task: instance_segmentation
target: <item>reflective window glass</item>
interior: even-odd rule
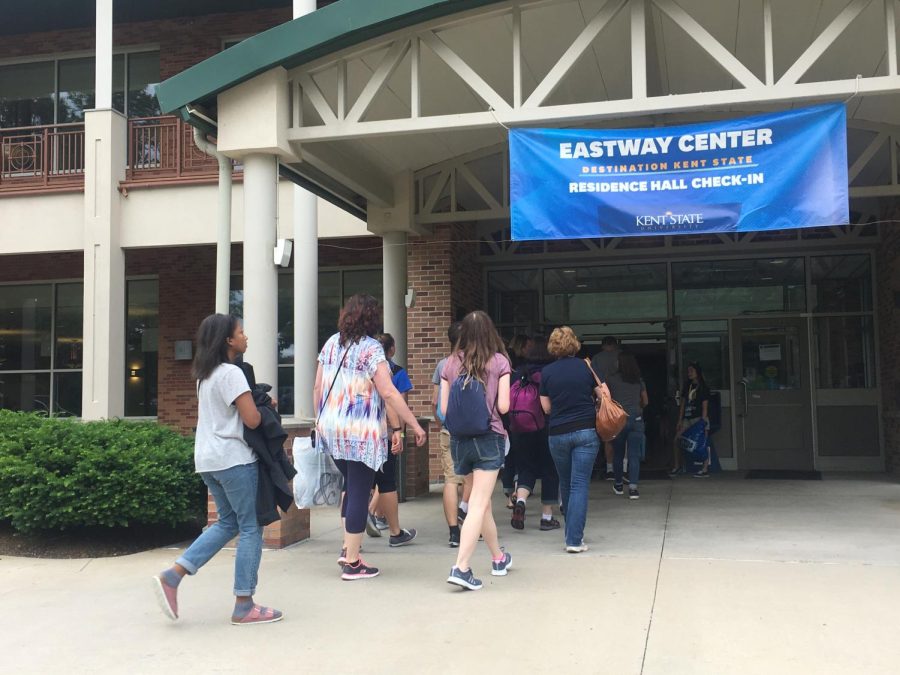
[[[820,256],[811,258],[811,273],[815,305],[812,311],[821,312],[842,312],[865,311],[872,309],[872,284],[871,259],[868,254],[839,256]]]
[[[69,369],[81,369],[83,361],[83,284],[79,283],[57,284],[55,331],[56,352],[54,365],[56,370]]]
[[[54,124],[54,75],[55,61],[21,64],[0,67],[0,127],[12,127],[45,125]]]
[[[82,412],[82,372],[77,370],[72,372],[58,372],[54,374],[54,392],[53,415],[60,416],[80,417]]]
[[[352,296],[356,294],[364,293],[372,296],[381,301],[383,293],[383,274],[381,269],[352,270],[348,269],[343,272],[343,300],[344,302]]]
[[[58,104],[57,123],[79,122],[83,120],[84,111],[95,107],[95,77],[94,58],[86,58],[62,60],[58,62],[59,79],[58,84]]]
[[[795,326],[774,326],[765,328],[746,328],[741,331],[741,352],[743,372],[742,378],[749,390],[774,390],[797,389],[801,388],[801,363],[800,330]]]
[[[488,273],[488,303],[489,313],[498,327],[505,327],[514,324],[530,327],[539,323],[540,270],[512,270],[496,271]]]
[[[285,416],[293,415],[295,410],[294,395],[294,370],[293,366],[279,366],[278,371],[277,396],[278,400],[278,409],[281,414]]]
[[[777,258],[775,259],[699,261],[672,264],[674,299],[674,313],[682,317],[705,316],[732,316],[765,312],[795,312],[806,311],[805,269],[803,258]]]
[[[117,54],[113,56],[112,105],[114,109],[124,114],[125,112],[125,54]]]
[[[663,318],[667,317],[667,285],[665,264],[645,264],[640,265],[558,268],[544,270],[544,304],[545,322],[552,324],[577,323],[593,323],[634,319]]]
[[[328,339],[332,335],[337,331],[337,322],[342,304],[341,297],[341,273],[337,271],[319,272],[318,279],[318,345],[320,349]]]
[[[157,416],[158,382],[157,372],[158,360],[159,309],[158,280],[153,279],[131,280],[127,282],[126,350],[125,379],[125,416]]]
[[[726,389],[730,388],[729,359],[729,334],[727,321],[686,321],[681,323],[682,362],[686,369],[687,363],[696,362],[700,364],[707,385],[712,389]]]
[[[872,388],[876,386],[876,366],[873,323],[872,316],[846,316],[844,317],[822,317],[815,319],[814,325],[817,350],[817,387],[822,388]]]
[[[278,331],[277,335],[278,351],[278,364],[292,364],[294,360],[294,327],[293,316],[294,312],[293,297],[293,275],[281,274],[278,278],[278,300],[277,315]]]
[[[157,116],[161,114],[156,94],[156,89],[161,80],[160,73],[160,56],[158,51],[153,52],[133,53],[128,55],[128,102],[127,109],[129,117],[148,117]]]
[[[10,373],[0,371],[0,408],[16,411],[50,413],[50,373]]]
[[[0,286],[0,370],[47,370],[51,369],[52,345],[52,284],[42,285],[22,285]]]

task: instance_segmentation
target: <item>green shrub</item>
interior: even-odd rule
[[[205,511],[206,489],[193,467],[193,441],[154,422],[103,421],[85,422],[0,410],[0,519],[9,521],[16,530],[59,529],[83,526],[177,525],[201,517]]]

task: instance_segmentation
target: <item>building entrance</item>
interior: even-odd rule
[[[810,375],[808,352],[807,325],[805,319],[741,319],[733,321],[733,360],[736,406],[736,432],[739,455],[745,468],[760,469],[812,470],[814,465],[811,422]]]

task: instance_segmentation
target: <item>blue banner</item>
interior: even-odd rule
[[[513,240],[588,238],[768,230],[845,224],[849,221],[845,105],[831,104],[803,109],[705,124],[632,130],[516,129],[509,132],[511,219]]]

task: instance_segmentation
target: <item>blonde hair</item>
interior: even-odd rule
[[[551,355],[557,358],[561,358],[575,355],[581,350],[581,344],[574,332],[569,326],[563,326],[553,330],[548,342],[547,348]]]

